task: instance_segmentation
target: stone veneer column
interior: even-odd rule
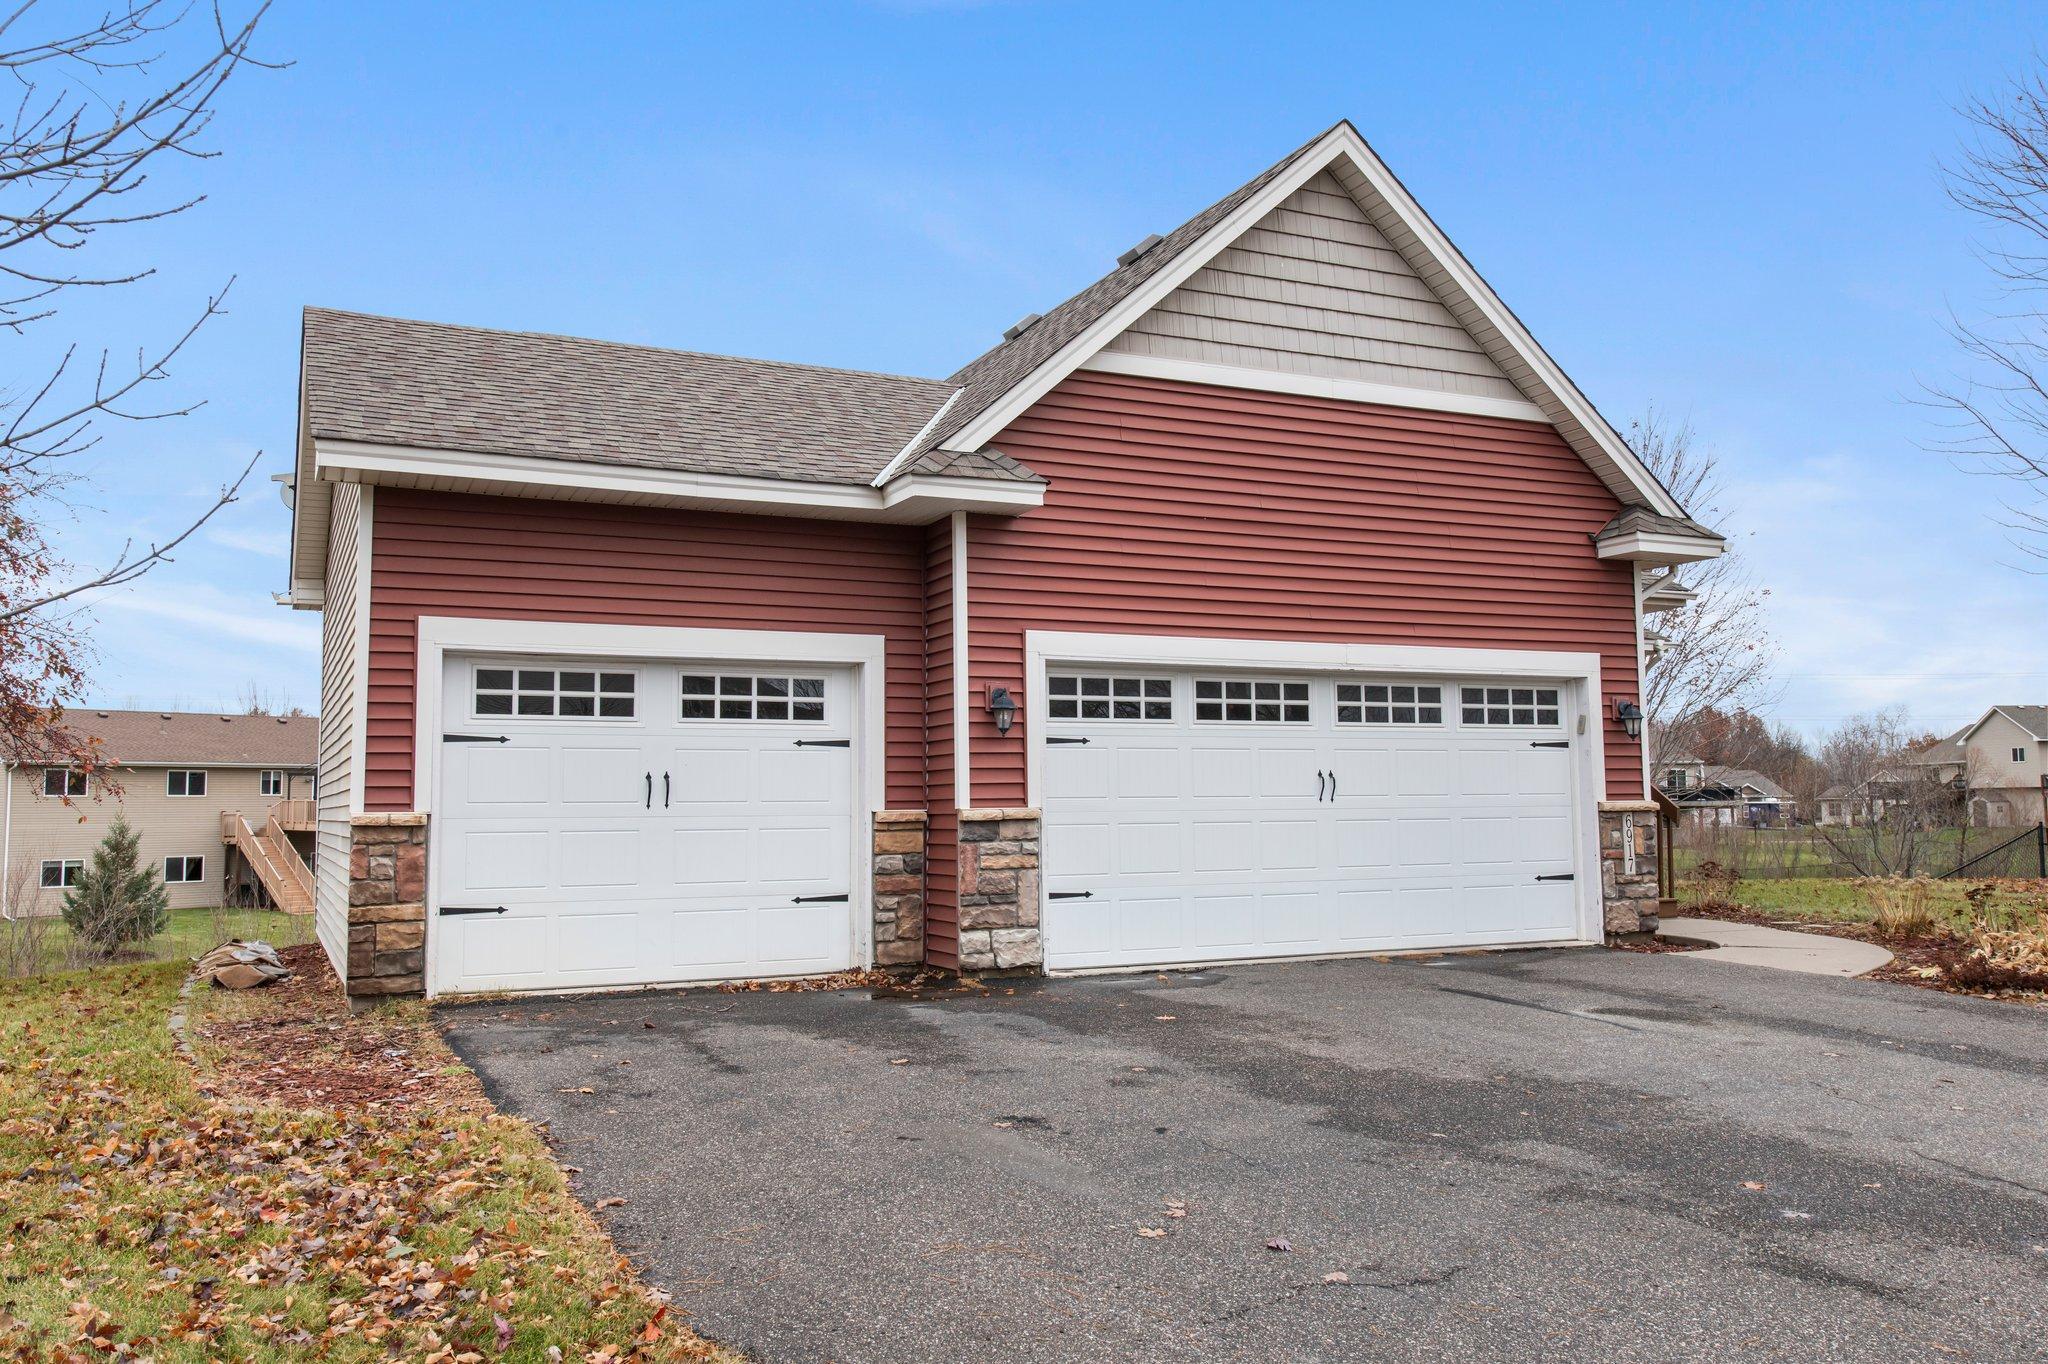
[[[923,810],[877,811],[872,836],[872,899],[874,959],[878,966],[911,965],[922,963],[924,957],[926,842],[927,815]]]
[[[1600,872],[1605,931],[1610,935],[1654,932],[1658,924],[1658,823],[1655,803],[1647,801],[1607,801],[1599,804]],[[1624,845],[1624,825],[1633,833],[1633,872],[1629,872],[1629,850]]]
[[[960,809],[959,813],[959,878],[960,964],[962,970],[1036,970],[1044,967],[1040,926],[1040,811],[1028,808]]]
[[[404,812],[358,815],[351,819],[351,852],[349,878],[348,995],[355,1000],[424,994],[424,958],[427,813]]]

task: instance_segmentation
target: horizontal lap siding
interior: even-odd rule
[[[954,756],[954,702],[951,519],[946,517],[927,528],[925,641],[926,645],[927,842],[926,849],[926,959],[935,965],[957,969],[959,928],[957,821]]]
[[[1590,540],[1620,505],[1553,429],[1541,424],[1083,372],[1068,379],[992,442],[1051,481],[1045,506],[1012,519],[974,518],[968,555],[972,685],[1023,682],[1023,631],[1038,629],[1599,652],[1606,695],[1636,695],[1636,645],[1631,566],[1596,559]],[[975,806],[1020,805],[1027,800],[1023,743],[977,725],[971,749]],[[1641,796],[1641,750],[1605,714],[1608,791],[1618,798]]]
[[[898,809],[923,805],[924,635],[923,528],[617,507],[382,489],[377,497],[373,555],[365,808],[373,811],[414,809],[413,774],[416,623],[420,616],[458,616],[654,626],[880,634],[886,636],[887,804]]]

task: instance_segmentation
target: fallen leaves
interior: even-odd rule
[[[1266,1250],[1284,1253],[1291,1253],[1293,1248],[1289,1239],[1277,1237],[1266,1242]]]
[[[1752,1181],[1743,1181],[1741,1187],[1746,1190],[1755,1191],[1761,1191],[1765,1190],[1767,1186],[1764,1182],[1751,1180]]]
[[[1141,1226],[1137,1229],[1137,1233],[1141,1238],[1154,1239],[1164,1239],[1168,1234],[1164,1228],[1145,1227]]]
[[[591,1206],[596,1210],[603,1210],[614,1207],[625,1206],[629,1201],[624,1197],[613,1196],[599,1199]]]
[[[1334,1271],[1324,1275],[1322,1281],[1327,1284],[1340,1285],[1350,1283],[1349,1275],[1343,1271]]]

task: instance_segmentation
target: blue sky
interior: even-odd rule
[[[281,4],[262,46],[295,67],[236,78],[212,139],[223,156],[168,177],[210,195],[186,216],[129,234],[108,254],[157,264],[157,278],[71,314],[79,337],[131,347],[173,333],[232,275],[231,313],[208,326],[165,394],[209,403],[181,422],[115,430],[95,457],[95,508],[58,532],[76,559],[173,524],[258,448],[263,478],[291,457],[299,308],[309,304],[916,374],[946,375],[1024,313],[1044,309],[1341,116],[1349,116],[1553,354],[1618,425],[1652,405],[1691,421],[1722,456],[1733,532],[1771,592],[1784,678],[1776,715],[1808,730],[1875,705],[1904,702],[1929,726],[1952,726],[1994,701],[2048,701],[2048,579],[2025,573],[1996,525],[2001,488],[1928,452],[1939,430],[1914,397],[1957,366],[1945,319],[1996,304],[1965,218],[1943,199],[1937,167],[1960,140],[1959,100],[1998,88],[2048,28],[2037,4],[1735,6],[1428,7],[901,3],[818,6]],[[317,703],[317,616],[278,609],[288,516],[265,481],[175,563],[95,606],[96,704],[219,707],[250,685],[310,708]]]

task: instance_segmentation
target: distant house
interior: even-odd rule
[[[2018,828],[2048,822],[2048,711],[2045,705],[1997,705],[1944,739],[1912,753],[1862,783],[1832,786],[1822,794],[1818,822],[1825,824],[1862,824],[1908,803],[1924,801],[1926,791],[1939,790],[1944,801],[1953,800],[1973,827]]]
[[[1694,758],[1678,758],[1661,763],[1656,785],[1697,824],[1744,825],[1755,827],[1778,826],[1790,821],[1796,810],[1796,802],[1788,791],[1766,775],[1755,771],[1710,764]]]
[[[293,912],[311,912],[307,859],[311,854],[317,717],[109,710],[66,713],[66,724],[96,740],[116,764],[111,773],[121,794],[97,800],[87,793],[83,773],[0,759],[0,908],[10,915],[59,913],[67,890],[119,813],[139,832],[142,857],[163,875],[173,908],[204,908],[232,902],[268,903]]]

